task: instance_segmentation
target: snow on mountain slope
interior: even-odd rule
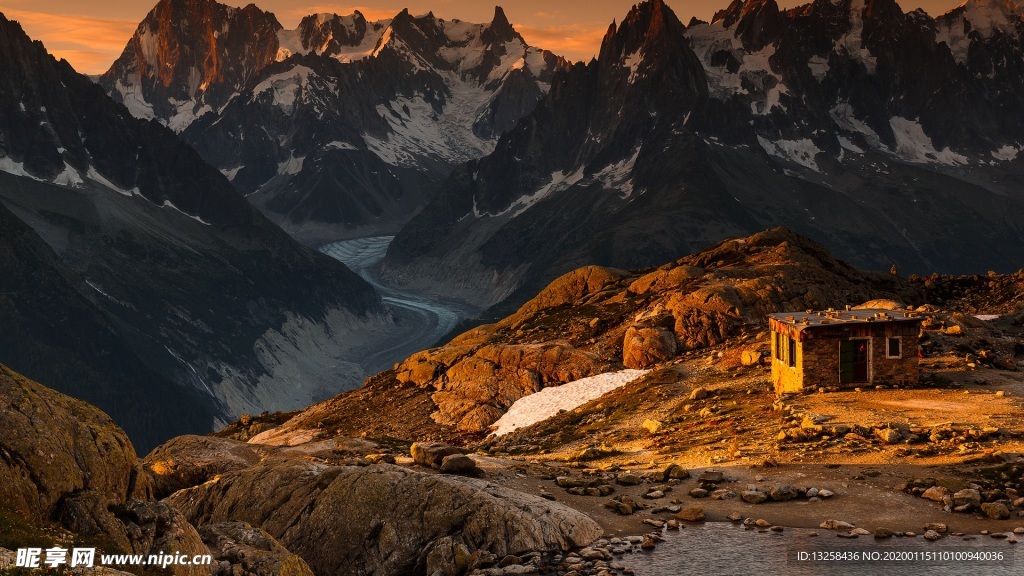
[[[471,23],[403,12],[392,18],[369,23],[359,11],[347,16],[321,13],[305,17],[295,30],[284,30],[270,14],[246,8],[249,20],[261,20],[259,30],[268,32],[225,45],[223,34],[210,36],[207,30],[235,30],[243,13],[205,0],[162,0],[142,24],[120,59],[101,81],[110,94],[140,117],[155,118],[173,128],[258,208],[304,242],[321,243],[368,233],[393,233],[434,194],[437,186],[455,165],[491,153],[500,136],[533,109],[550,88],[554,73],[569,66],[561,57],[527,44],[498,7],[490,23]],[[174,74],[162,75],[150,64],[175,58]],[[196,51],[217,55],[218,68],[196,59]],[[191,50],[165,55],[161,46],[191,44]],[[179,27],[168,13],[185,19]]]

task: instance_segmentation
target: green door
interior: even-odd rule
[[[868,350],[869,341],[865,339],[840,341],[840,384],[863,383],[868,382],[869,371]]]
[[[854,341],[840,341],[840,384],[848,384],[854,381]]]

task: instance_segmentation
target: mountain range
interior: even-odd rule
[[[456,165],[492,152],[498,136],[531,110],[548,89],[554,72],[567,66],[563,59],[527,44],[497,7],[491,23],[475,24],[436,18],[431,14],[415,17],[405,10],[390,19],[370,23],[363,15],[316,14],[304,18],[295,30],[285,30],[273,15],[250,5],[239,10],[208,0],[161,0],[142,22],[120,57],[100,79],[100,84],[138,118],[155,119],[175,130],[258,207],[295,236],[309,243],[380,233],[393,233],[435,194],[438,185]]]

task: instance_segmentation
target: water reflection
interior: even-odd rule
[[[811,536],[811,530],[788,529],[782,533],[748,530],[741,526],[723,523],[708,523],[665,533],[667,541],[660,543],[653,552],[640,552],[623,557],[621,562],[640,576],[673,576],[685,574],[758,576],[764,574],[870,576],[893,574],[904,576],[958,576],[966,574],[985,576],[1020,575],[1023,544],[1014,544],[984,536],[966,542],[960,537],[947,537],[937,542],[926,541],[920,536],[877,540],[870,536],[853,539],[838,538],[833,531],[816,530],[818,537]],[[798,560],[798,554],[811,559],[814,553],[839,552],[846,553],[829,562]],[[865,554],[884,558],[886,554],[917,559],[901,562],[864,560]],[[923,553],[940,553],[948,558],[928,561]],[[1002,561],[977,561],[977,557],[1000,556]],[[951,559],[951,555],[959,555],[961,560]]]

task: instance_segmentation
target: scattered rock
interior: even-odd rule
[[[780,485],[782,486],[773,487],[770,492],[769,495],[773,501],[788,501],[798,497],[798,492],[792,485]]]
[[[1010,512],[1006,505],[1001,502],[990,502],[981,504],[981,510],[986,516],[992,519],[1001,520],[1010,518]]]
[[[941,486],[932,486],[924,491],[920,496],[926,499],[938,502],[943,502],[946,496],[950,494],[950,490],[948,488]]]
[[[982,499],[979,491],[974,489],[967,488],[959,491],[952,495],[954,506],[973,508],[980,506]]]
[[[465,475],[475,475],[479,473],[476,463],[472,458],[463,454],[451,454],[443,458],[440,468],[440,472],[448,474]]]
[[[942,538],[941,534],[933,530],[929,530],[924,533],[924,538],[930,541],[934,541],[938,540]]]
[[[417,442],[412,444],[410,448],[410,453],[414,461],[420,465],[436,469],[440,468],[445,457],[451,455],[463,453],[458,448],[442,443],[421,443]]]
[[[884,539],[891,538],[895,533],[891,530],[886,528],[878,527],[874,532],[874,537],[877,539]]]
[[[763,492],[756,490],[748,490],[742,492],[740,496],[743,501],[753,504],[760,504],[768,500],[768,495]]]
[[[828,529],[840,530],[845,529],[851,529],[855,526],[851,523],[844,521],[830,519],[822,522],[819,527],[821,528]]]
[[[688,507],[679,512],[676,516],[678,519],[690,522],[700,522],[705,520],[705,513],[702,507],[696,506]]]
[[[644,369],[671,359],[677,354],[677,344],[675,336],[670,330],[659,327],[631,327],[626,331],[623,341],[623,365],[628,368],[639,369]]]
[[[708,390],[702,387],[697,387],[692,390],[689,396],[690,400],[701,400],[707,398],[709,394]]]
[[[662,427],[662,423],[655,420],[647,419],[642,422],[641,427],[650,433],[654,434],[660,431]]]

